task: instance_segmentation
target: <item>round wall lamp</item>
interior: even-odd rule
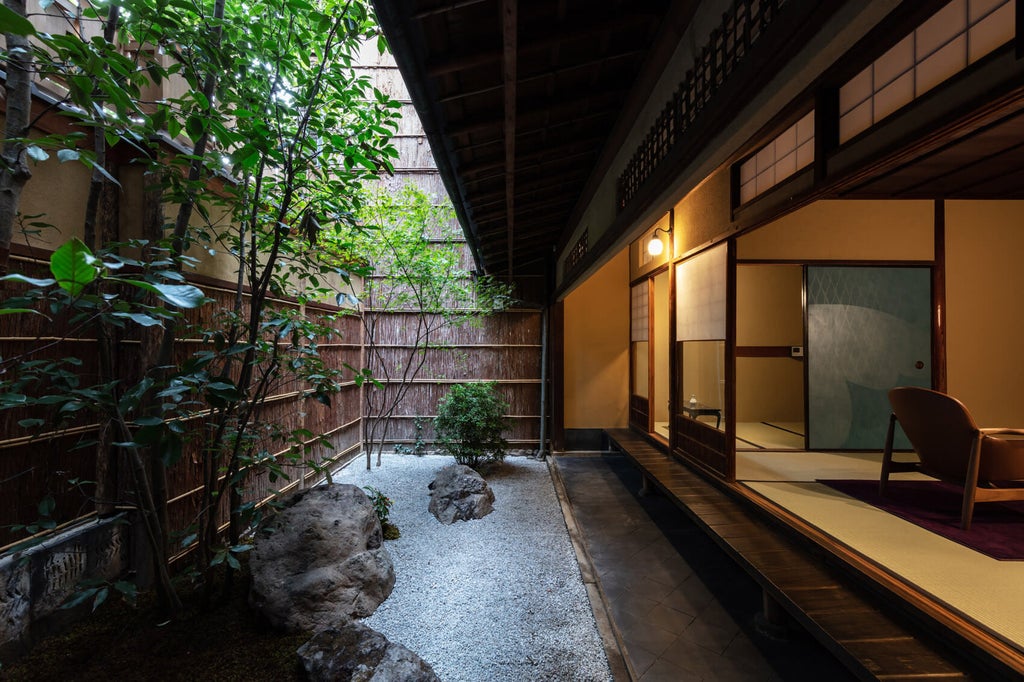
[[[664,243],[659,235],[659,232],[663,232],[667,237],[671,238],[671,229],[661,228],[660,227],[655,229],[647,246],[647,250],[650,255],[655,257],[661,255],[664,250]]]

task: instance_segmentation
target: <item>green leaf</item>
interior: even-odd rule
[[[76,161],[81,157],[80,152],[74,149],[62,149],[57,152],[58,161],[62,163],[70,161]]]
[[[42,419],[34,418],[26,418],[18,421],[18,425],[24,428],[34,428],[42,425],[46,422]]]
[[[130,319],[143,327],[162,326],[162,321],[144,313],[115,312],[111,314],[114,317]]]
[[[141,417],[135,420],[135,423],[140,426],[157,426],[163,424],[164,420],[158,417],[154,416],[144,416],[146,417]]]
[[[11,34],[25,36],[33,35],[37,32],[29,20],[8,8],[4,5],[0,5],[0,32],[7,34]]]
[[[13,314],[32,313],[47,317],[38,311],[33,309],[21,308],[16,308],[4,309],[0,308],[0,315],[9,314]]]
[[[194,141],[201,137],[205,129],[205,125],[201,116],[191,116],[186,122],[186,130],[189,136]]]
[[[42,499],[38,505],[38,510],[40,515],[46,517],[50,517],[56,506],[56,503],[54,499],[51,495],[48,495]]]
[[[121,183],[108,172],[103,166],[96,163],[90,159],[82,157],[83,162],[92,169],[98,171],[110,182],[120,187]]]
[[[201,289],[192,285],[181,285],[155,284],[139,280],[119,280],[154,294],[169,303],[178,307],[189,309],[198,307],[207,301]]]
[[[109,587],[102,587],[97,593],[93,602],[92,609],[95,612],[96,609],[105,602],[109,593]]]
[[[26,283],[36,287],[43,288],[56,284],[56,279],[43,279],[33,278],[17,273],[13,273],[0,278],[0,280],[9,281],[18,281]]]
[[[157,295],[162,299],[169,303],[178,307],[187,309],[196,308],[203,304],[207,300],[201,289],[192,285],[178,285],[158,284],[153,286],[155,286]]]
[[[137,586],[133,583],[127,581],[119,580],[114,583],[114,588],[119,592],[127,599],[132,602],[136,599],[138,592]]]
[[[69,601],[60,606],[61,609],[71,609],[83,603],[98,593],[100,588],[91,588],[77,592]]]
[[[181,459],[183,452],[183,442],[181,438],[175,435],[170,435],[161,441],[160,454],[161,459],[165,466],[169,467],[175,464]],[[173,429],[173,424],[168,427]]]
[[[57,284],[73,297],[77,297],[84,289],[96,279],[99,274],[99,269],[94,263],[95,259],[87,246],[77,238],[72,238],[55,251],[51,258],[51,272],[57,280]]]
[[[40,162],[46,161],[49,157],[49,154],[41,148],[35,145],[31,145],[26,148],[26,152],[29,157],[35,161]]]

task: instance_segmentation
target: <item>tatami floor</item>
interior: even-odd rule
[[[757,450],[737,452],[737,480],[759,494],[795,514],[842,543],[921,589],[1006,640],[1024,648],[1024,565],[1024,561],[1002,561],[993,559],[818,483],[818,479],[878,479],[882,453],[831,453]],[[919,473],[894,474],[893,479],[922,477]]]

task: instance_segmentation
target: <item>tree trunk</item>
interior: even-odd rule
[[[19,211],[21,192],[32,174],[27,162],[24,143],[17,138],[27,138],[31,112],[31,83],[33,62],[30,44],[26,36],[6,34],[5,38],[8,51],[7,61],[5,138],[0,154],[0,252],[0,276],[7,274],[10,249],[15,222]],[[24,0],[5,0],[5,6],[20,16],[26,16],[26,4]]]

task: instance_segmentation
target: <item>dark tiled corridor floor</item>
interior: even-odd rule
[[[622,455],[557,456],[556,461],[578,526],[586,544],[612,620],[632,672],[641,682],[724,681],[818,681],[841,682],[855,678],[804,631],[790,631],[784,641],[769,638],[754,626],[762,603],[759,587],[669,500],[655,493],[640,498],[641,476]]]

